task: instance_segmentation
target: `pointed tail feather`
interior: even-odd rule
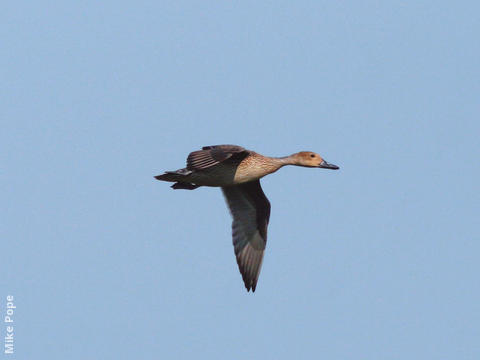
[[[164,174],[155,176],[156,180],[175,182],[184,180],[185,176],[189,175],[193,172],[185,168],[184,169],[180,169],[175,171],[166,171]]]
[[[178,175],[170,173],[165,173],[161,175],[154,176],[155,179],[163,181],[167,181],[174,182],[178,181]]]

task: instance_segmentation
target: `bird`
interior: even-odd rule
[[[269,174],[273,173],[287,165],[338,170],[338,166],[327,162],[317,153],[309,151],[303,151],[284,157],[271,157],[265,156],[237,145],[211,145],[190,153],[187,158],[186,167],[175,171],[167,171],[163,174],[154,177],[158,180],[175,183],[170,187],[174,189],[194,190],[201,186],[221,188],[232,217],[232,239],[237,263],[247,291],[255,292],[263,260],[267,239],[267,231],[270,215],[271,205],[263,191],[259,180]]]

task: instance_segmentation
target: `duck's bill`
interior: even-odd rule
[[[319,168],[323,168],[327,169],[338,170],[339,168],[338,166],[327,162],[324,160],[319,166]]]

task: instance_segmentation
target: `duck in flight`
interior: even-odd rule
[[[154,177],[158,180],[173,182],[172,188],[192,190],[202,186],[221,187],[233,219],[232,228],[233,245],[239,269],[247,291],[255,291],[261,268],[267,237],[267,231],[271,206],[260,185],[260,178],[272,173],[284,166],[289,165],[336,170],[340,167],[329,163],[316,153],[308,151],[303,151],[284,157],[268,157],[235,145],[216,145],[204,147],[189,154],[186,168],[168,172]]]

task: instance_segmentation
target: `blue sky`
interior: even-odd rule
[[[4,3],[1,17],[0,100],[3,207],[1,219],[0,304],[4,317],[7,294],[15,297],[15,359],[303,359],[476,359],[480,358],[479,215],[480,56],[478,3],[473,1],[339,2],[324,1],[268,2],[111,1],[45,2]],[[231,220],[219,188],[175,192],[152,176],[182,167],[189,152],[204,146],[223,143],[240,145],[266,155],[279,156],[310,149],[342,168],[336,171],[288,167],[261,181],[272,207],[267,250],[256,293],[246,293],[234,259],[230,230]]]

